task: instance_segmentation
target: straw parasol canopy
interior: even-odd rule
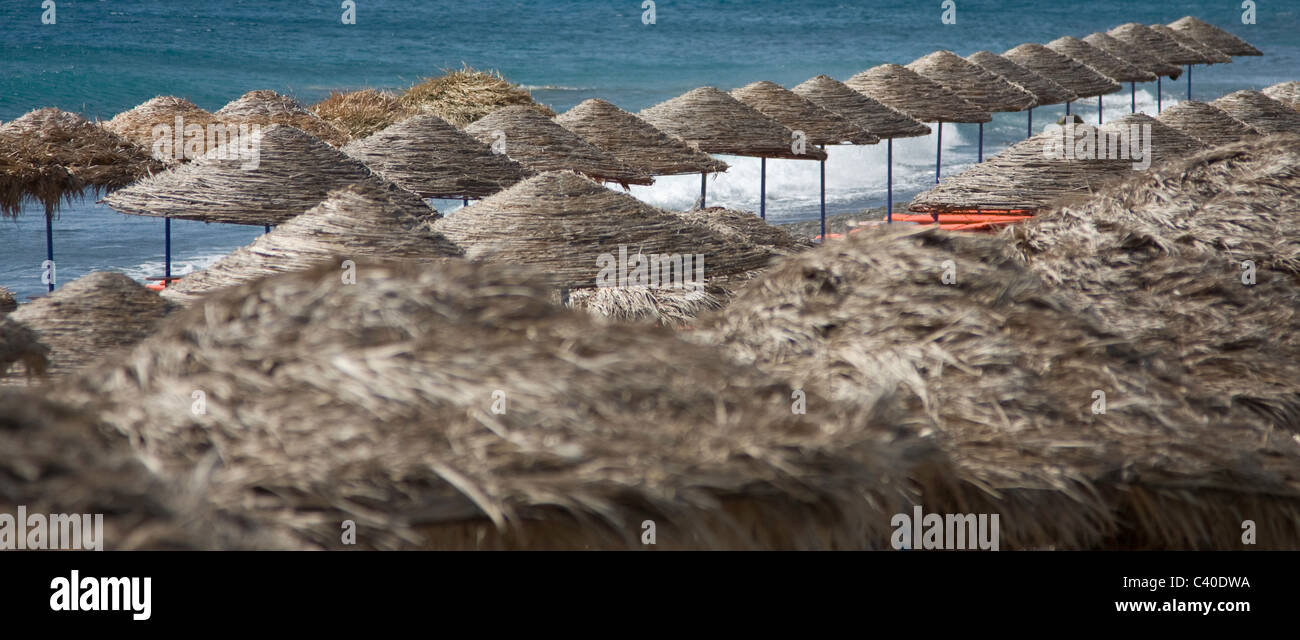
[[[977,107],[987,112],[1009,112],[1020,111],[1034,106],[1036,98],[1032,93],[992,72],[949,51],[935,51],[908,64],[907,68],[943,86]]]
[[[851,123],[882,139],[914,137],[928,135],[931,131],[928,126],[825,75],[818,75],[793,88],[792,92],[804,97],[824,109],[840,115]]]
[[[342,548],[337,523],[350,519],[357,524],[356,548],[376,549],[641,548],[642,521],[656,522],[658,548],[781,549],[879,548],[888,545],[890,517],[917,497],[915,488],[943,475],[944,462],[931,444],[894,419],[890,393],[879,397],[872,412],[837,406],[809,389],[805,415],[790,411],[791,389],[729,362],[717,349],[685,342],[661,328],[629,325],[607,326],[549,303],[547,288],[500,267],[456,260],[433,268],[391,265],[358,271],[356,284],[341,283],[333,267],[261,280],[218,295],[187,311],[115,365],[79,378],[75,399],[99,404],[104,421],[127,435],[139,453],[170,477],[188,477],[197,468],[209,468],[205,497],[216,510],[290,537],[302,548]],[[206,393],[206,412],[189,411],[196,388]]]
[[[340,149],[346,154],[362,162],[385,178],[423,197],[430,198],[481,198],[497,192],[533,173],[505,155],[492,153],[491,148],[432,114],[424,114],[406,119],[366,138],[350,142]]]
[[[12,365],[20,362],[28,377],[45,375],[48,365],[49,347],[40,342],[39,336],[24,324],[15,321],[6,316],[0,316],[0,380],[7,376]]]
[[[1231,56],[1263,56],[1262,52],[1242,39],[1220,28],[1200,20],[1192,16],[1186,16],[1168,24],[1169,28],[1194,40],[1207,44],[1224,53]]]
[[[1295,109],[1300,110],[1300,82],[1287,82],[1279,83],[1262,90],[1263,94],[1273,99],[1288,105]]]
[[[21,307],[6,317],[25,325],[36,333],[38,340],[50,348],[48,376],[65,375],[99,360],[112,352],[134,344],[147,337],[172,310],[177,307],[124,275],[112,272],[94,272],[64,285],[50,294]],[[0,382],[15,383],[20,381],[17,371],[12,371]]]
[[[857,74],[845,81],[846,85],[920,121],[935,121],[969,123],[989,122],[992,118],[988,112],[962,98],[956,93],[908,68],[893,64],[882,64]]]
[[[643,171],[653,176],[719,172],[728,170],[727,164],[708,155],[661,131],[634,115],[602,99],[588,99],[554,118],[555,122],[601,150],[613,156],[627,165]]]
[[[1034,107],[1062,103],[1074,100],[1079,97],[1073,92],[1054,81],[1002,56],[986,51],[980,51],[970,55],[966,59],[1031,93],[1035,98],[1035,102],[1029,106]]]
[[[464,132],[486,145],[504,144],[504,155],[535,172],[570,170],[584,174],[596,180],[616,182],[625,186],[631,184],[650,185],[654,179],[639,169],[629,166],[612,155],[602,151],[553,121],[547,115],[526,106],[503,107],[465,127]]]
[[[710,207],[674,213],[691,222],[706,227],[709,231],[727,239],[732,239],[747,242],[762,250],[766,251],[774,257],[794,254],[811,248],[815,245],[807,240],[793,235],[780,226],[770,224],[749,212],[717,207]]]
[[[1001,239],[906,226],[881,226],[785,261],[741,294],[702,331],[746,364],[795,386],[827,389],[832,401],[850,403],[883,387],[911,397],[912,419],[934,425],[964,487],[952,493],[922,492],[927,512],[1001,513],[1003,546],[1013,548],[1240,548],[1240,522],[1251,513],[1275,514],[1271,543],[1283,549],[1300,541],[1300,442],[1244,411],[1226,411],[1201,398],[1201,389],[1179,371],[1164,368],[1118,338],[1096,316],[1019,264]],[[1106,413],[1094,413],[1097,389],[1107,394]],[[940,276],[955,264],[956,282]]]
[[[656,128],[685,141],[702,152],[771,158],[814,160],[826,160],[826,153],[810,146],[798,154],[792,148],[794,132],[715,87],[701,87],[641,111],[638,115]]]
[[[1152,30],[1175,41],[1185,48],[1195,52],[1201,58],[1195,64],[1204,64],[1227,63],[1232,62],[1231,57],[1210,45],[1190,37],[1163,24],[1149,25]]]
[[[247,93],[224,106],[214,114],[216,118],[229,124],[257,124],[266,127],[277,124],[295,127],[332,145],[336,146],[345,142],[348,137],[345,133],[322,119],[297,100],[270,90],[255,90]]]
[[[1131,64],[1079,39],[1067,36],[1054,40],[1046,45],[1050,49],[1083,63],[1104,76],[1118,82],[1139,82],[1156,81],[1157,75]]]
[[[1176,65],[1199,64],[1202,58],[1200,54],[1183,46],[1173,39],[1138,23],[1127,23],[1113,28],[1107,32],[1111,36],[1140,50],[1146,55],[1155,57],[1167,63]]]
[[[1161,122],[1212,147],[1233,143],[1261,135],[1254,128],[1230,116],[1222,110],[1203,102],[1187,100],[1163,111],[1156,119]]]
[[[106,198],[105,202],[115,210],[128,214],[249,225],[277,225],[315,206],[332,190],[370,178],[374,175],[363,164],[307,133],[289,126],[273,125],[251,134],[251,140],[239,142],[240,151],[257,150],[256,158],[242,158],[228,145],[211,151],[204,157],[141,181]]]
[[[707,232],[672,213],[652,207],[629,195],[621,194],[570,172],[548,172],[520,183],[437,222],[433,227],[467,250],[467,257],[530,266],[541,277],[559,288],[597,287],[601,255],[619,256],[623,246],[629,256],[643,255],[702,254],[705,258],[705,277],[743,272],[765,266],[766,254],[747,243],[741,244]]]
[[[505,80],[499,72],[476,70],[466,65],[463,69],[446,71],[443,75],[427,78],[415,84],[398,98],[402,106],[422,112],[431,113],[456,126],[462,128],[503,107],[519,105],[535,109],[549,117],[556,115],[549,107],[536,103],[529,92],[518,85]]]
[[[1133,131],[1132,127],[1138,127],[1142,136],[1146,138],[1145,128],[1150,126],[1150,149],[1152,166],[1172,160],[1180,160],[1205,150],[1209,147],[1198,139],[1166,124],[1160,120],[1141,113],[1125,115],[1098,128],[1103,134],[1125,131]],[[1148,140],[1142,140],[1144,147]]]
[[[52,216],[63,201],[70,201],[83,191],[85,185],[71,174],[65,167],[54,165],[37,166],[25,158],[28,154],[12,141],[0,137],[0,217],[15,218],[20,214],[23,200],[29,197],[43,204],[47,216]]]
[[[1003,53],[1004,57],[1048,78],[1067,88],[1079,98],[1093,97],[1116,92],[1122,88],[1118,83],[1093,70],[1083,63],[1036,43],[1025,43]]]
[[[810,100],[771,82],[759,81],[731,91],[731,96],[791,130],[804,132],[810,145],[836,145],[844,143],[863,145],[877,144],[880,138],[833,112],[822,108]]]
[[[327,263],[343,272],[345,261],[353,261],[352,269],[366,269],[365,263],[381,259],[425,263],[444,258],[462,257],[464,252],[441,234],[432,230],[432,224],[441,217],[417,196],[390,184],[374,182],[356,184],[331,192],[324,201],[202,270],[188,275],[162,292],[163,297],[185,304],[216,290],[241,284],[264,276],[293,271],[305,271],[318,264]]]
[[[310,107],[312,112],[345,134],[349,141],[367,137],[414,114],[413,110],[401,105],[397,97],[389,93],[372,89],[366,89],[347,92],[332,90],[328,97]]]
[[[166,126],[171,135],[175,135],[178,117],[183,128],[193,125],[204,128],[204,132],[200,134],[206,142],[206,129],[208,125],[217,122],[213,115],[186,99],[169,96],[158,96],[116,116],[104,124],[105,128],[146,149],[154,152],[154,157],[169,166],[188,161],[183,147],[178,149],[173,146],[171,154],[160,154],[154,151],[157,139],[154,132],[156,126]]]
[[[1222,110],[1232,117],[1254,128],[1262,134],[1289,133],[1300,133],[1300,112],[1257,91],[1241,90],[1214,100],[1208,104]]]
[[[1096,32],[1084,38],[1083,41],[1121,60],[1155,75],[1176,79],[1182,75],[1183,71],[1182,67],[1168,63],[1155,56],[1150,54],[1142,47],[1129,42],[1122,41],[1104,32]]]

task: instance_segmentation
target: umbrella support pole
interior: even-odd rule
[[[706,178],[707,174],[703,171],[701,174],[701,188],[700,207],[701,209],[706,208],[706,199],[707,191]]]
[[[762,157],[760,160],[760,215],[761,219],[765,220],[765,204],[766,182],[766,158]]]
[[[820,224],[821,240],[824,244],[826,237],[826,210],[825,187],[825,174],[826,160],[819,161],[820,177]],[[821,148],[824,153],[825,145],[821,145]]]
[[[1103,124],[1103,100],[1102,96],[1098,96],[1098,107],[1099,105],[1098,123],[1099,125]]]
[[[1071,107],[1072,101],[1067,101],[1065,107],[1065,116],[1069,116],[1071,112]]]
[[[1033,133],[1032,132],[1033,129],[1032,124],[1032,108],[1027,110],[1028,129],[1027,130],[1027,138],[1032,137]]]
[[[1188,63],[1187,68],[1187,98],[1189,101],[1192,100],[1192,65]]]
[[[55,285],[55,272],[53,268],[54,262],[53,244],[52,237],[52,217],[47,211],[46,220],[47,259],[51,265],[50,280],[48,287],[48,291],[54,291]]]
[[[1158,75],[1157,82],[1157,112],[1158,114],[1162,112],[1162,79]]]
[[[1136,113],[1136,83],[1131,81],[1131,113]]]
[[[165,246],[164,275],[164,286],[171,283],[171,270],[172,257],[171,248],[171,217],[164,217],[164,224]]]
[[[887,143],[887,223],[892,223],[892,138],[888,138]]]
[[[468,198],[464,198],[463,201],[463,206],[465,207],[469,206],[469,200]]]
[[[941,162],[942,138],[942,121],[938,121],[936,125],[937,136],[936,159],[936,183],[940,182]]]
[[[982,162],[983,152],[983,123],[979,123],[979,134],[978,151],[977,162]]]
[[[264,225],[264,233],[269,233],[272,229],[271,225]]]

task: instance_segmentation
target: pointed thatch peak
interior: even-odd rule
[[[979,51],[966,58],[972,62],[1031,93],[1035,97],[1035,101],[1031,106],[1035,107],[1072,101],[1078,97],[1075,93],[1046,77],[1008,59],[988,51]]]
[[[362,162],[385,178],[423,197],[430,198],[481,198],[495,193],[534,173],[505,155],[493,153],[489,147],[430,113],[404,119],[366,138],[350,142],[341,149],[346,154]]]
[[[990,122],[992,117],[989,113],[962,98],[956,93],[906,67],[894,64],[882,64],[857,74],[845,81],[846,85],[906,114],[920,121],[967,122]]]
[[[1154,24],[1149,27],[1155,32],[1176,42],[1185,48],[1195,52],[1200,58],[1195,64],[1204,64],[1227,63],[1232,61],[1230,56],[1210,45],[1195,39],[1182,32],[1176,31],[1163,24]]]
[[[1300,113],[1283,103],[1277,101],[1258,91],[1242,90],[1216,99],[1208,104],[1224,111],[1234,118],[1250,126],[1265,135],[1279,133],[1300,133]]]
[[[1051,79],[1070,90],[1079,98],[1093,97],[1116,92],[1122,88],[1118,83],[1100,74],[1083,63],[1061,54],[1038,43],[1024,43],[1001,54],[1006,58]]]
[[[1048,43],[1047,47],[1084,64],[1106,77],[1118,82],[1140,82],[1155,81],[1158,77],[1153,73],[1140,68],[1110,54],[1079,39],[1067,36]]]
[[[931,131],[928,126],[825,75],[818,75],[793,88],[793,92],[808,99],[822,108],[837,114],[859,127],[882,139],[914,137],[928,135]]]
[[[947,88],[974,105],[987,112],[1011,112],[1024,110],[1034,105],[1036,100],[1032,93],[992,72],[949,51],[935,51],[908,64],[907,68]]]
[[[628,255],[704,255],[704,277],[744,272],[765,266],[767,254],[751,245],[723,238],[689,223],[675,214],[652,207],[631,196],[618,193],[571,172],[548,172],[520,183],[437,222],[434,228],[466,249],[468,257],[530,266],[555,286],[573,288],[598,286],[597,277],[602,270],[601,255],[619,256],[622,246]]]
[[[147,150],[152,150],[156,140],[154,133],[155,126],[166,125],[168,133],[174,131],[179,116],[183,127],[194,125],[204,127],[217,121],[213,115],[186,99],[170,96],[157,96],[127,111],[118,114],[104,124],[105,128],[116,133]],[[184,154],[173,153],[157,159],[169,165],[187,161]]]
[[[1158,120],[1212,147],[1233,143],[1261,135],[1254,128],[1232,117],[1218,108],[1200,101],[1186,100],[1166,109],[1157,116]]]
[[[1230,56],[1263,56],[1262,52],[1242,39],[1218,27],[1200,20],[1192,16],[1186,16],[1168,24],[1170,28],[1195,40],[1205,43]]]
[[[1098,128],[1100,133],[1131,132],[1135,126],[1139,128],[1140,134],[1144,139],[1147,135],[1145,132],[1149,126],[1150,161],[1152,166],[1169,161],[1183,159],[1205,150],[1208,146],[1198,139],[1145,114],[1135,113],[1112,120]],[[1144,148],[1148,141],[1142,140]]]
[[[794,148],[795,136],[793,131],[715,87],[701,87],[641,111],[638,115],[657,128],[681,139],[704,152],[759,157],[810,160],[824,160],[827,156],[821,151],[808,145],[800,154]]]
[[[277,225],[315,206],[332,190],[373,177],[372,172],[361,163],[311,135],[290,126],[272,125],[263,129],[250,129],[250,139],[217,148],[192,162],[153,176],[107,197],[105,201],[110,207],[127,214],[250,225]]]
[[[467,65],[460,69],[445,70],[442,75],[425,78],[408,88],[399,98],[400,104],[406,108],[433,114],[454,125],[463,128],[483,117],[504,107],[520,105],[537,110],[547,117],[556,115],[549,107],[535,102],[528,90],[504,78],[498,71],[473,69]]]
[[[647,185],[653,183],[653,178],[642,171],[597,148],[553,121],[550,117],[528,106],[516,105],[499,109],[465,127],[464,131],[482,143],[493,147],[530,170],[537,172],[569,170],[584,174],[595,180],[615,182],[624,185],[634,184]]]
[[[588,99],[555,118],[555,122],[628,165],[654,176],[720,172],[728,170],[728,165],[661,131],[637,116],[601,99]]]
[[[857,126],[835,113],[822,108],[810,100],[771,82],[759,81],[731,91],[733,97],[793,131],[803,131],[811,144],[829,144],[834,145],[844,143],[866,145],[878,143],[879,138]]]
[[[291,97],[280,94],[272,90],[254,90],[227,104],[213,114],[216,118],[224,122],[238,124],[258,124],[265,127],[275,124],[290,126],[300,129],[332,145],[341,145],[346,141],[347,135],[312,112],[300,102]]]
[[[1180,77],[1183,71],[1182,67],[1165,62],[1156,56],[1151,55],[1140,47],[1128,42],[1122,41],[1104,32],[1095,32],[1082,39],[1083,41],[1129,64],[1158,76],[1168,77],[1174,79]]]
[[[1300,82],[1294,81],[1277,83],[1261,91],[1265,95],[1300,111]]]
[[[1153,56],[1165,62],[1177,65],[1196,64],[1200,62],[1201,57],[1198,53],[1183,46],[1173,39],[1155,31],[1145,25],[1130,22],[1113,28],[1107,32],[1111,36],[1138,49],[1147,55]]]
[[[364,138],[372,134],[414,114],[413,110],[401,105],[397,97],[387,92],[369,89],[347,92],[332,90],[329,96],[309,108],[312,112],[345,134],[349,140]]]

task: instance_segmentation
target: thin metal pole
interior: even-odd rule
[[[1131,83],[1131,113],[1136,113],[1136,85],[1135,81]]]
[[[1070,112],[1072,101],[1067,101],[1066,103],[1065,114],[1066,116],[1070,115]]]
[[[465,207],[469,206],[469,200],[468,198],[464,198],[463,201],[463,206],[465,206]]]
[[[1192,65],[1188,63],[1187,68],[1187,99],[1192,101]]]
[[[936,183],[940,181],[941,161],[942,137],[942,121],[937,121],[937,139],[936,162]]]
[[[766,158],[761,156],[760,161],[760,217],[765,220],[765,199],[766,167]]]
[[[1158,75],[1157,82],[1157,112],[1160,113],[1162,112],[1162,77]]]
[[[1032,108],[1027,110],[1028,116],[1028,125],[1027,138],[1032,137],[1033,133],[1032,134],[1033,129],[1032,124]]]
[[[268,233],[271,231],[272,227],[271,225],[264,225],[264,233]]]
[[[892,138],[887,138],[887,223],[892,223]]]
[[[52,215],[47,212],[46,217],[47,260],[53,265],[54,259],[52,235]],[[52,271],[48,289],[51,293],[55,287],[55,281],[54,274],[57,271]]]
[[[1098,121],[1099,125],[1103,124],[1103,113],[1102,115],[1103,107],[1102,96],[1098,96],[1098,102],[1099,108]]]
[[[164,217],[165,245],[165,259],[164,282],[164,286],[170,285],[172,256],[171,247],[171,221],[170,217]]]
[[[822,243],[826,238],[826,210],[825,187],[825,174],[826,160],[819,161],[820,169],[820,224]],[[825,145],[821,145],[820,147],[824,154]]]
[[[702,171],[701,176],[701,209],[706,208],[706,197],[707,193],[706,178],[706,173]]]
[[[978,162],[982,162],[983,138],[983,125],[982,121],[979,125],[979,133],[978,156]]]

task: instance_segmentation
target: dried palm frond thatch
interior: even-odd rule
[[[1036,99],[1032,107],[1062,103],[1075,100],[1079,97],[1072,91],[1054,81],[1011,60],[988,51],[980,51],[967,56],[967,60],[1030,92]]]
[[[53,216],[62,203],[71,201],[83,192],[84,184],[63,167],[55,165],[38,166],[24,159],[24,154],[10,141],[0,138],[0,216],[7,218],[18,217],[24,199],[30,197],[43,205],[47,216]]]
[[[193,125],[203,128],[205,132],[200,134],[206,142],[206,126],[217,122],[213,115],[186,99],[169,96],[157,96],[127,111],[118,114],[104,124],[105,128],[140,146],[153,152],[157,138],[154,127],[166,126],[166,135],[175,136],[178,120],[182,129]],[[155,158],[169,166],[189,160],[185,153],[178,153],[173,144],[171,154],[154,154]]]
[[[1300,82],[1292,81],[1275,84],[1261,91],[1262,93],[1271,98],[1300,111]]]
[[[702,225],[722,237],[730,237],[742,239],[762,249],[766,249],[776,255],[787,255],[811,248],[815,245],[811,241],[793,235],[781,227],[769,223],[750,212],[728,209],[721,207],[709,207],[674,213],[692,222]]]
[[[703,152],[758,157],[809,160],[826,160],[826,154],[818,149],[807,146],[802,154],[791,148],[796,136],[793,131],[715,87],[701,87],[643,110],[638,115],[653,126],[684,141]]]
[[[1082,39],[1083,41],[1107,53],[1134,66],[1147,71],[1155,75],[1177,79],[1183,72],[1182,67],[1165,62],[1157,56],[1151,54],[1142,47],[1129,42],[1122,41],[1104,32],[1095,32]]]
[[[8,375],[11,364],[22,363],[28,377],[45,375],[48,365],[49,347],[41,343],[38,335],[27,326],[6,316],[0,316],[0,379]]]
[[[312,112],[345,134],[349,141],[367,137],[414,114],[413,110],[401,105],[397,97],[387,92],[371,89],[346,92],[332,90],[329,96],[309,108]]]
[[[1100,133],[1131,133],[1137,131],[1144,149],[1149,142],[1151,167],[1165,162],[1184,159],[1205,150],[1208,146],[1198,139],[1145,114],[1135,113],[1110,121],[1098,128]],[[1146,132],[1149,126],[1149,137]]]
[[[1205,64],[1228,63],[1232,61],[1230,56],[1208,44],[1195,39],[1182,32],[1176,31],[1163,24],[1155,24],[1148,26],[1152,31],[1176,41],[1181,46],[1196,53],[1199,59],[1191,64]]]
[[[443,75],[427,78],[410,87],[398,98],[404,107],[434,114],[457,127],[462,128],[503,107],[518,105],[534,109],[549,117],[556,115],[549,107],[535,102],[528,91],[505,79],[497,70],[486,71],[474,69],[466,65],[461,69],[444,71]]]
[[[1209,45],[1230,56],[1263,56],[1262,52],[1242,39],[1218,27],[1200,20],[1192,16],[1185,16],[1176,21],[1169,23],[1169,27],[1177,32]]]
[[[66,375],[103,358],[113,352],[133,345],[148,336],[176,306],[122,274],[110,272],[94,272],[62,286],[52,293],[23,306],[6,317],[33,330],[38,340],[50,349],[48,375],[54,377]],[[20,383],[22,378],[16,369],[0,379],[0,383]]]
[[[729,169],[727,164],[708,155],[661,131],[635,115],[625,111],[606,101],[598,99],[588,99],[555,118],[555,122],[581,137],[594,146],[632,167],[654,176],[720,172]]]
[[[430,227],[440,216],[417,196],[390,184],[375,181],[355,184],[332,192],[317,206],[277,227],[204,269],[188,275],[162,292],[163,297],[185,304],[214,291],[278,273],[307,270],[318,264],[328,263],[340,270],[340,277],[348,276],[349,266],[344,263],[351,260],[350,270],[366,268],[363,262],[379,260],[430,262],[438,259],[463,256],[462,250]]]
[[[537,110],[524,106],[512,106],[502,108],[477,120],[463,129],[465,133],[500,152],[527,168],[536,172],[572,170],[596,180],[615,182],[626,186],[630,184],[648,185],[654,183],[651,176],[590,144],[579,136],[561,126]]]
[[[945,87],[977,107],[987,112],[1015,112],[1030,108],[1037,102],[1034,94],[992,72],[949,51],[943,50],[933,52],[910,63],[905,67]]]
[[[1300,112],[1258,91],[1241,90],[1214,100],[1208,104],[1225,112],[1230,116],[1250,126],[1265,135],[1283,133],[1300,133]]]
[[[845,85],[920,121],[936,121],[966,123],[990,122],[992,117],[989,113],[964,99],[956,93],[906,67],[894,64],[882,64],[859,73],[845,81]]]
[[[1156,119],[1161,122],[1199,140],[1209,146],[1218,146],[1237,142],[1261,135],[1254,128],[1232,117],[1218,108],[1199,101],[1186,100],[1164,110]]]
[[[791,130],[804,132],[808,143],[818,145],[836,145],[846,143],[858,145],[878,144],[880,138],[850,122],[842,116],[825,109],[808,99],[771,82],[759,81],[731,91],[731,96]]]
[[[632,286],[621,288],[604,287],[573,289],[568,292],[567,306],[574,309],[585,311],[598,320],[616,323],[641,323],[657,325],[675,329],[692,328],[701,314],[716,311],[724,307],[730,293],[720,287],[711,285],[701,289],[679,289]]]
[[[1176,65],[1199,64],[1201,57],[1198,53],[1180,45],[1176,40],[1157,32],[1142,24],[1130,22],[1110,29],[1107,34],[1138,49],[1148,55],[1153,56],[1167,63]]]
[[[247,93],[216,111],[214,117],[228,124],[256,124],[267,128],[277,124],[297,128],[334,146],[342,145],[348,139],[346,134],[311,111],[299,101],[271,90],[255,90]]]
[[[372,172],[361,163],[309,134],[290,126],[272,125],[251,134],[251,140],[239,142],[239,148],[256,150],[255,156],[242,157],[231,145],[223,146],[192,162],[155,175],[110,195],[104,201],[113,209],[128,214],[248,225],[277,225],[315,206],[332,190],[372,178]]]
[[[1106,77],[1117,82],[1139,82],[1156,81],[1157,75],[1131,64],[1077,38],[1067,36],[1049,42],[1046,47],[1082,63]]]
[[[928,126],[825,75],[818,75],[793,88],[792,92],[804,97],[824,109],[840,115],[851,123],[882,139],[904,138],[928,135],[931,131]]]
[[[921,496],[927,511],[1001,513],[1003,545],[1018,548],[1240,548],[1239,523],[1250,513],[1267,513],[1276,547],[1287,548],[1300,541],[1300,443],[1249,413],[1213,404],[1178,370],[1164,370],[1108,330],[1072,297],[1060,293],[1017,262],[1001,239],[949,233],[932,228],[882,226],[784,261],[742,292],[698,337],[721,343],[743,362],[801,388],[824,390],[835,401],[848,403],[883,386],[911,398],[914,418],[932,423],[967,486],[955,493],[932,492]],[[1105,413],[1096,412],[1097,390],[1106,394]]]
[[[363,139],[353,141],[342,147],[342,151],[398,185],[426,198],[483,198],[505,188],[534,173],[505,155],[493,153],[491,148],[432,114],[423,114],[405,119]]]
[[[607,326],[549,303],[547,288],[499,267],[455,260],[435,267],[393,266],[358,271],[356,284],[341,283],[334,267],[270,278],[219,294],[185,312],[113,366],[77,379],[71,400],[98,406],[105,422],[128,435],[139,453],[171,477],[215,460],[204,495],[217,511],[290,536],[304,548],[340,548],[339,522],[355,521],[358,548],[640,548],[644,520],[656,522],[658,548],[879,548],[888,544],[890,516],[915,497],[915,487],[944,479],[944,460],[894,415],[891,395],[850,407],[835,406],[814,390],[807,392],[806,414],[790,411],[791,389],[730,363],[718,350],[682,341],[662,328],[631,325]],[[206,412],[189,411],[195,389],[206,393]]]
[[[1003,53],[1002,56],[1054,81],[1068,89],[1079,98],[1093,97],[1119,91],[1122,87],[1116,82],[1100,74],[1083,63],[1061,54],[1038,43],[1024,43]]]

